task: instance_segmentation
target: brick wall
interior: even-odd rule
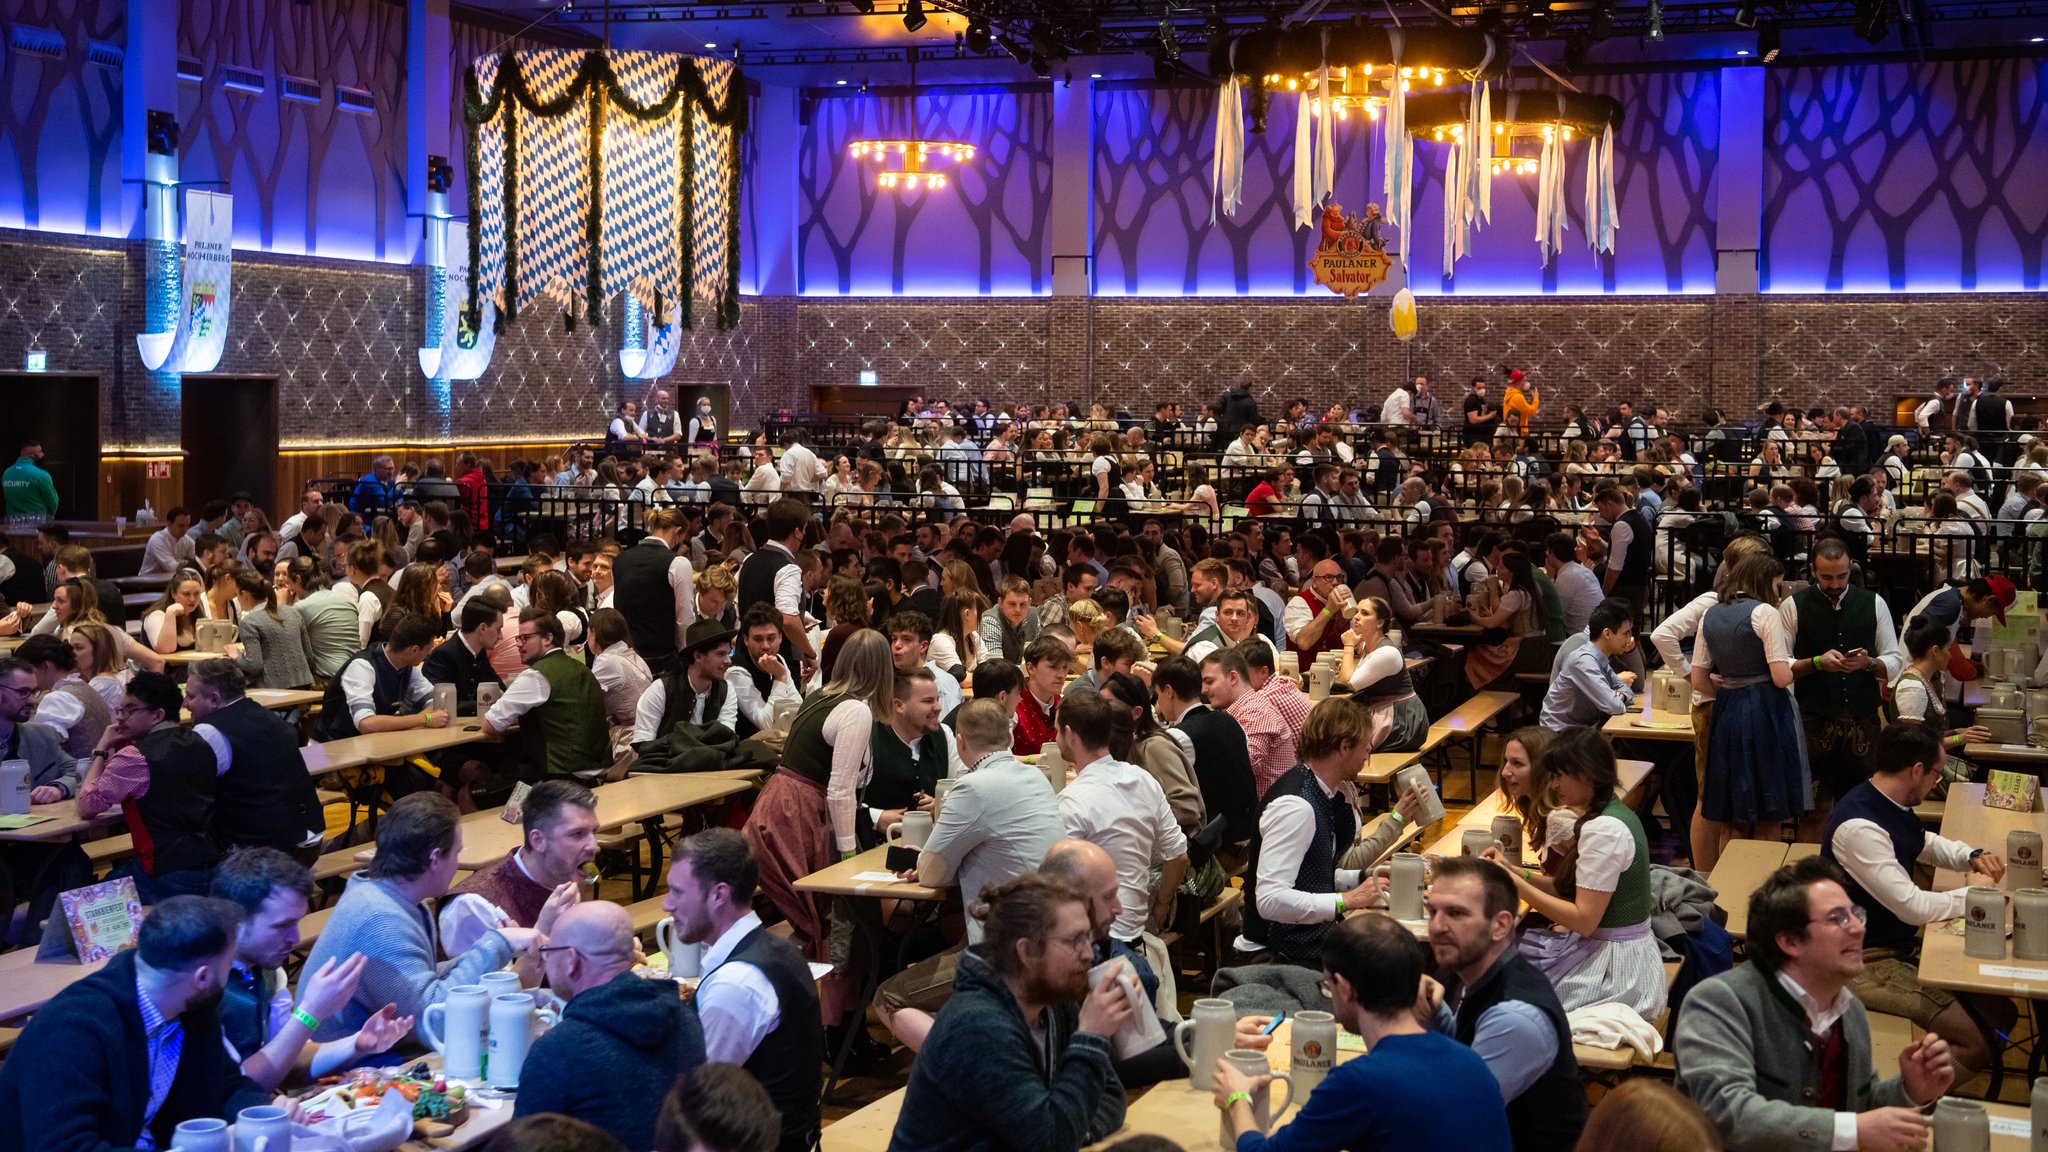
[[[774,407],[806,408],[811,384],[849,384],[870,367],[887,383],[919,382],[931,396],[1002,403],[1105,399],[1143,412],[1163,397],[1196,404],[1243,380],[1270,410],[1299,395],[1316,406],[1377,404],[1394,381],[1425,371],[1453,398],[1471,374],[1523,367],[1543,388],[1547,412],[1569,403],[1606,406],[1624,398],[1663,405],[1688,419],[1709,403],[1735,415],[1768,398],[1797,403],[1866,403],[1887,414],[1898,396],[1926,391],[1933,378],[1970,372],[2011,379],[2017,396],[2036,393],[2048,374],[2048,294],[1982,294],[1422,299],[1417,339],[1405,345],[1392,337],[1384,301],[1070,298],[746,298],[737,328],[693,332],[664,384],[685,398],[694,384],[727,386],[735,424],[752,424]],[[231,339],[219,371],[279,376],[281,439],[285,444],[432,438],[444,418],[414,359],[420,338],[421,272],[402,266],[238,253]],[[14,367],[31,344],[48,351],[50,370],[102,375],[102,439],[109,448],[176,448],[179,397],[149,385],[133,346],[141,320],[141,263],[137,244],[0,230],[0,364]],[[548,308],[532,309],[501,337],[492,367],[481,381],[455,384],[446,400],[447,433],[456,440],[595,437],[621,395],[614,325],[569,329]]]

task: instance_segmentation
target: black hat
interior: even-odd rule
[[[702,650],[723,644],[728,646],[738,634],[736,629],[728,629],[719,621],[700,618],[689,626],[680,654],[687,660]]]

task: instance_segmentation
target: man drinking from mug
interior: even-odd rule
[[[1848,898],[1866,911],[1861,972],[1848,981],[1851,992],[1871,1011],[1905,1017],[1948,1042],[1958,1081],[1966,1080],[1998,1058],[2001,1048],[1993,1033],[2011,1031],[2015,1009],[2007,998],[1953,993],[1924,984],[1919,977],[1920,927],[1964,915],[1966,886],[1936,893],[1920,888],[1914,880],[1914,867],[1922,862],[1976,877],[1975,882],[1997,886],[2005,876],[2006,862],[1997,854],[1928,832],[1914,810],[1942,779],[1945,756],[1938,731],[1918,722],[1900,722],[1881,731],[1871,755],[1872,775],[1839,800],[1822,838],[1822,855],[1842,867]]]

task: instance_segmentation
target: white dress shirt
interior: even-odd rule
[[[376,681],[376,675],[370,659],[351,660],[340,675],[352,722],[359,726],[362,721],[376,714],[374,697]],[[422,703],[432,698],[433,687],[419,667],[408,670],[409,680],[406,698],[409,703]]]
[[[817,492],[827,469],[809,448],[801,444],[791,444],[785,448],[780,464],[781,492]]]
[[[1135,940],[1144,932],[1152,907],[1152,866],[1185,856],[1188,844],[1156,779],[1142,769],[1105,755],[1085,766],[1060,794],[1059,809],[1068,835],[1094,843],[1109,853],[1117,868],[1122,912],[1111,927],[1111,936],[1126,942]]]
[[[1686,639],[1695,635],[1708,609],[1719,603],[1717,594],[1710,591],[1698,595],[1662,621],[1650,634],[1652,644],[1659,654],[1664,667],[1681,676],[1689,677],[1691,664],[1681,646]],[[1695,707],[1707,699],[1695,690],[1690,693],[1691,702]]]
[[[655,739],[667,707],[666,676],[655,678],[641,697],[636,710],[633,738],[634,743]],[[705,717],[708,688],[697,696],[688,722],[702,726],[714,721],[730,729],[736,728],[738,712],[738,694],[731,689],[728,679],[728,690],[717,714],[709,719]]]
[[[1566,626],[1568,632],[1583,631],[1592,611],[1604,597],[1599,578],[1578,561],[1571,561],[1562,565],[1552,581],[1558,591]]]
[[[1850,819],[1837,826],[1831,841],[1838,862],[1847,874],[1887,910],[1909,925],[1922,925],[1963,916],[1968,887],[1959,887],[1947,892],[1933,892],[1919,888],[1910,873],[1899,864],[1889,836],[1877,823],[1866,819]],[[1928,832],[1916,861],[1968,874],[1973,850],[1969,845]]]
[[[193,541],[187,536],[175,535],[167,525],[150,536],[146,544],[145,554],[137,575],[148,576],[169,576],[182,567],[191,567],[195,555]]]
[[[762,1040],[780,1024],[780,1004],[772,985],[760,969],[750,963],[729,960],[739,943],[763,925],[758,914],[749,912],[721,934],[703,954],[703,973],[694,998],[703,1031],[707,1061],[743,1064],[750,1058]]]
[[[1333,893],[1304,892],[1293,888],[1305,855],[1314,842],[1317,826],[1315,810],[1301,795],[1286,795],[1272,798],[1259,817],[1260,859],[1257,877],[1257,913],[1268,922],[1295,924],[1323,923],[1337,918],[1337,904],[1342,892],[1355,888],[1360,881],[1360,870],[1337,868]],[[1317,776],[1316,781],[1326,797],[1340,796],[1356,811],[1355,788],[1348,782],[1333,790]],[[1341,859],[1350,844],[1337,845],[1335,855]]]
[[[551,686],[543,674],[529,667],[518,674],[488,711],[484,719],[496,731],[510,730],[526,712],[547,702],[551,697]]]
[[[736,717],[743,716],[759,729],[766,730],[772,726],[774,706],[779,701],[800,702],[801,696],[795,685],[793,675],[786,675],[780,679],[772,679],[765,699],[756,686],[752,675],[745,667],[735,664],[728,668],[725,677],[728,693],[726,707],[733,710]]]

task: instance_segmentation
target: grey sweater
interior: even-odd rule
[[[68,799],[76,796],[86,770],[86,762],[68,754],[63,746],[63,734],[52,725],[31,721],[18,725],[19,739],[17,744],[12,734],[0,735],[0,752],[11,753],[0,758],[20,758],[30,763],[30,788],[52,785],[61,788]]]
[[[1676,1086],[1699,1105],[1721,1132],[1728,1152],[1828,1152],[1834,1137],[1835,1112],[1816,1104],[1820,1061],[1809,1042],[1805,1013],[1770,973],[1752,962],[1699,983],[1687,997],[1675,1035]],[[1875,1071],[1866,1009],[1854,998],[1840,1020],[1846,1069],[1844,1111],[1854,1113],[1885,1106],[1911,1106],[1899,1078],[1879,1080]]]
[[[317,971],[330,957],[345,961],[358,951],[369,958],[353,998],[336,1016],[322,1023],[314,1038],[322,1042],[354,1034],[369,1017],[388,1003],[397,1005],[397,1015],[419,1018],[427,1006],[442,1001],[450,987],[476,983],[483,975],[503,968],[514,959],[511,945],[496,930],[485,934],[467,951],[452,960],[439,960],[438,937],[430,910],[405,899],[390,882],[359,873],[352,876],[308,958],[306,972]]]
[[[248,680],[247,687],[258,689],[300,689],[312,686],[313,678],[307,655],[305,622],[297,607],[292,605],[277,605],[278,618],[272,618],[268,610],[260,607],[243,615],[239,620],[237,637],[245,651],[235,662]]]

